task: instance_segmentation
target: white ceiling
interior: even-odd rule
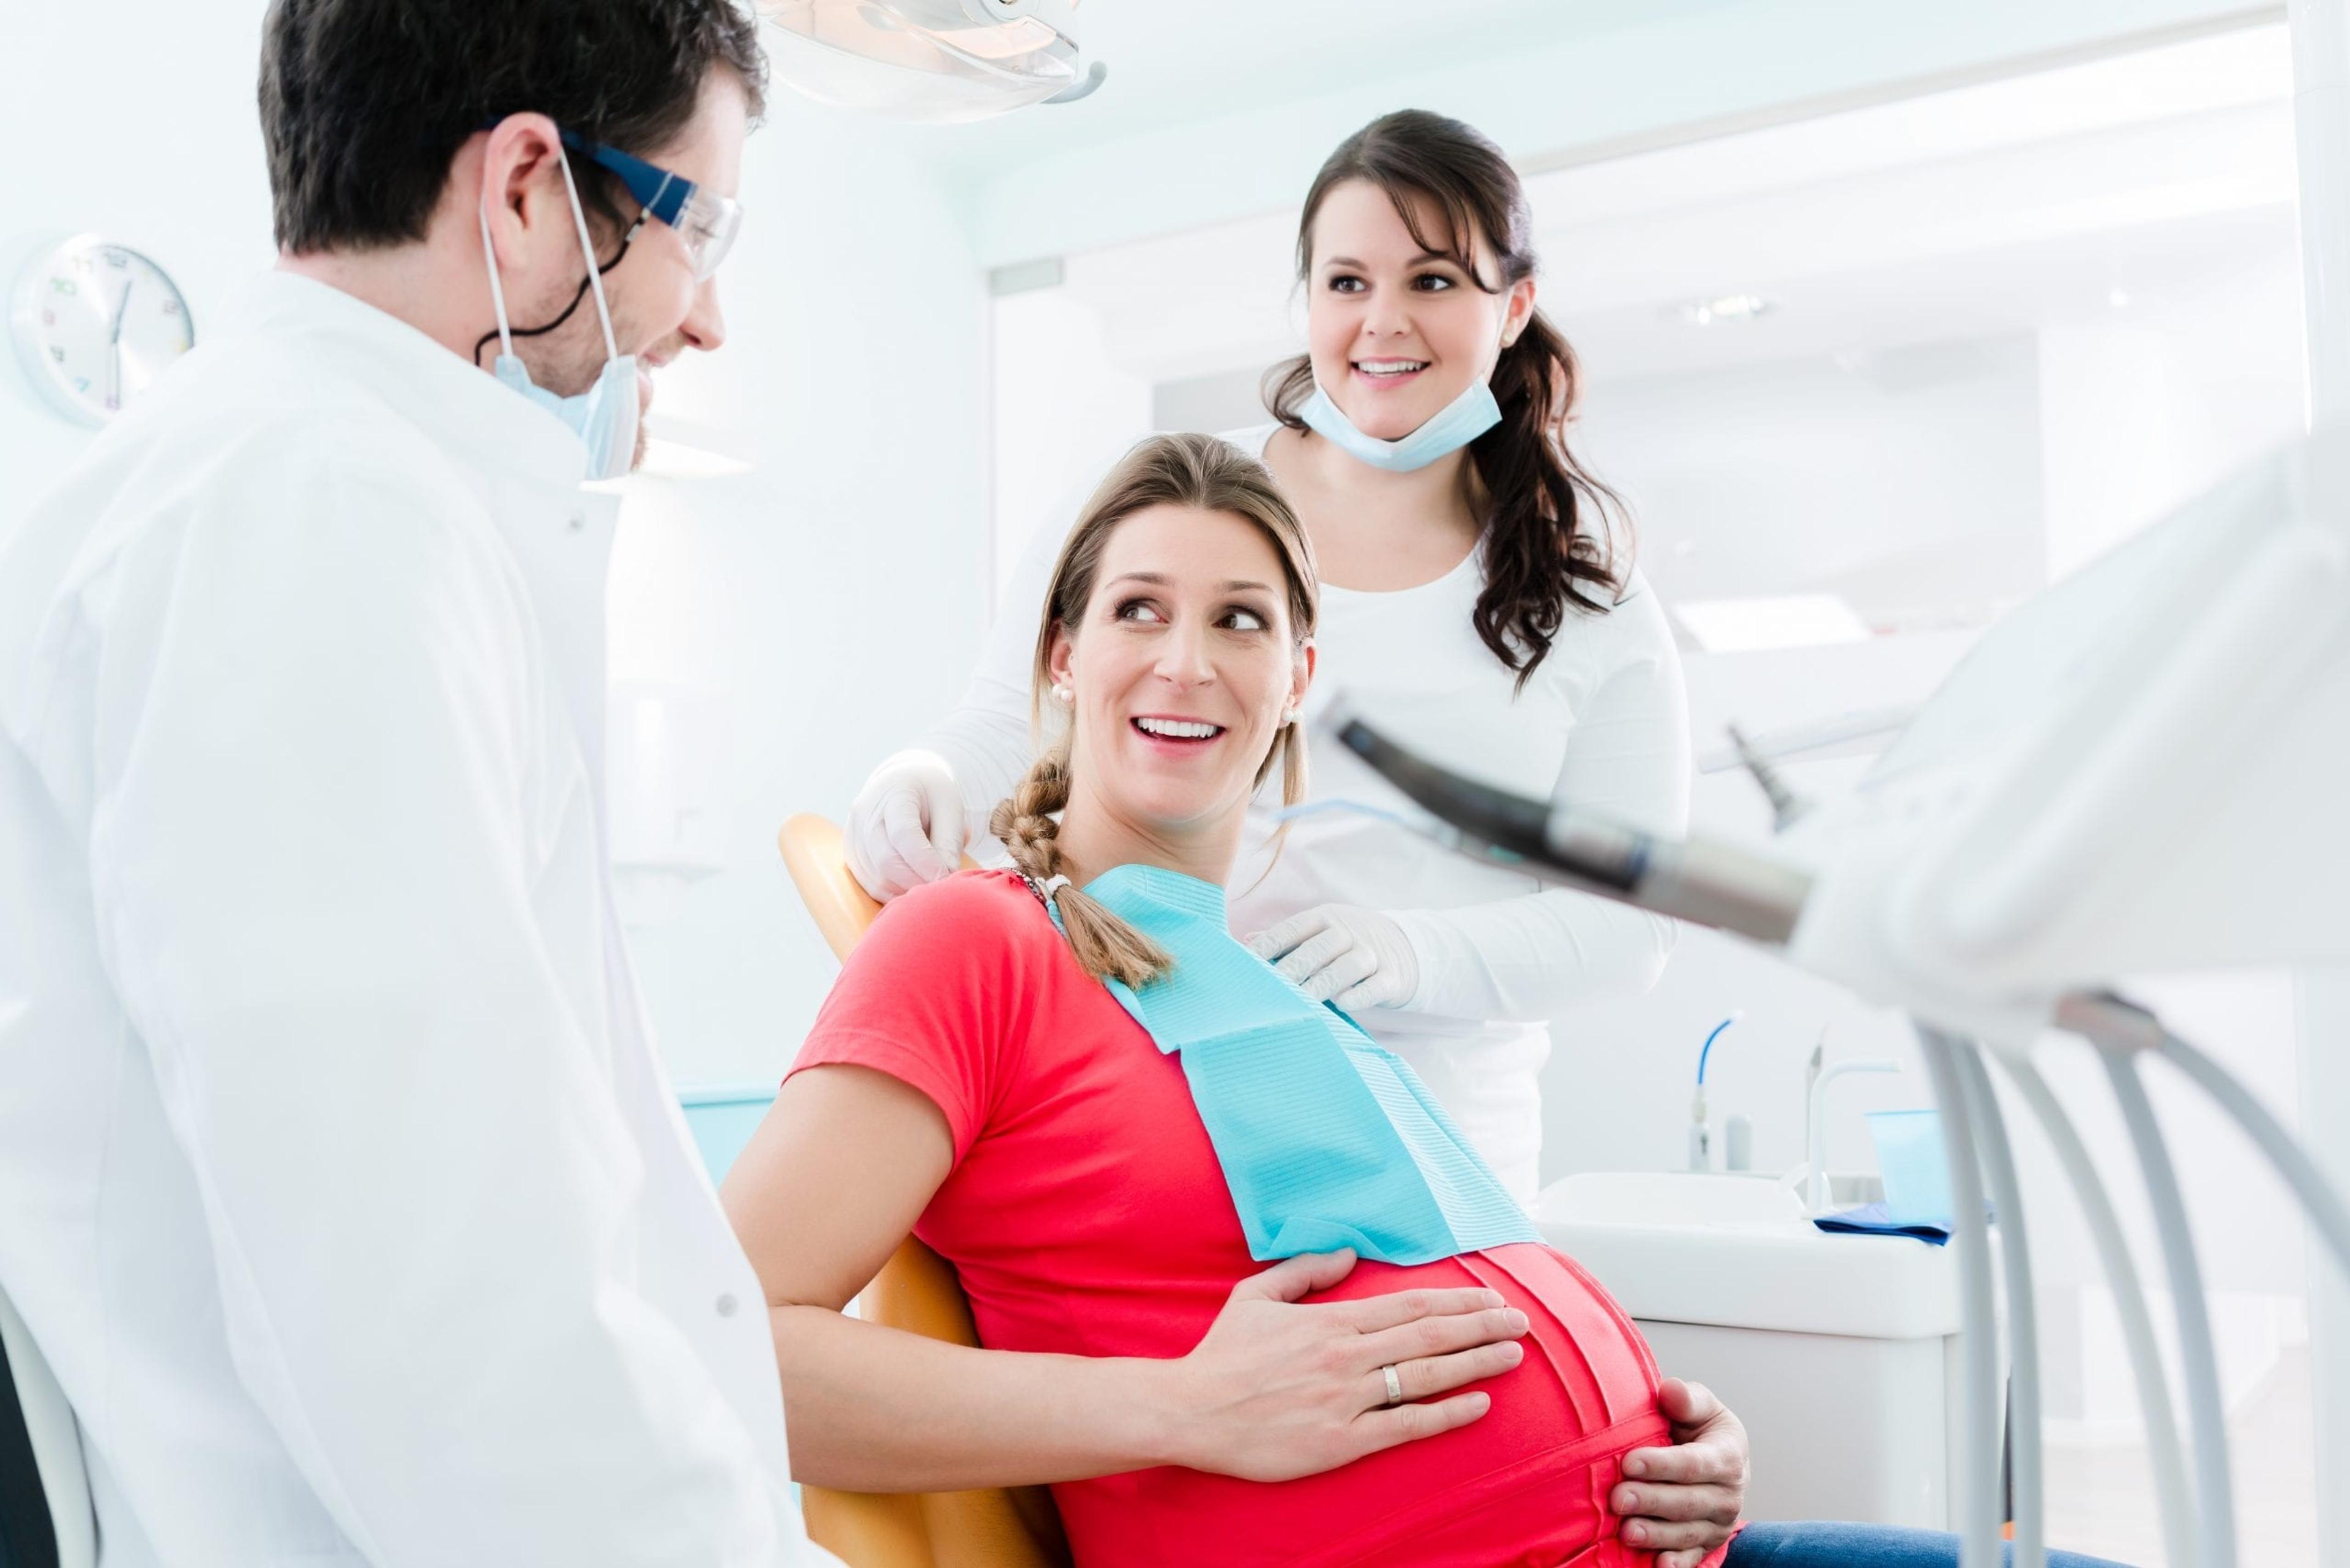
[[[980,123],[947,126],[873,125],[873,133],[949,176],[977,175],[1072,148],[1183,126],[1261,102],[1289,99],[1414,75],[1436,67],[1490,58],[1497,50],[1565,44],[1605,32],[1726,8],[1740,0],[1077,0],[1086,55],[1107,65],[1109,75],[1101,89],[1076,104],[1044,107]]]
[[[1620,379],[2013,331],[2113,306],[2116,292],[2137,305],[2290,254],[2294,242],[2290,59],[2282,26],[2269,26],[1731,137],[1535,175],[1528,182],[1545,263],[1544,297],[1596,373]],[[1265,364],[1295,345],[1291,265],[1294,211],[1068,256],[1066,289],[1097,312],[1110,355],[1126,372],[1157,382]],[[1733,292],[1760,293],[1778,308],[1756,321],[1693,327],[1679,317],[1682,301]]]

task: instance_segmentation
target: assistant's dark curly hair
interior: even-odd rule
[[[642,155],[671,140],[691,119],[710,69],[723,66],[742,78],[754,119],[763,108],[765,67],[753,19],[728,0],[274,0],[265,19],[257,94],[280,248],[294,253],[385,247],[422,239],[459,145],[487,123],[514,112],[543,112],[567,130]],[[581,196],[608,221],[618,222],[610,177],[594,178],[580,165]]]
[[[1523,685],[1546,656],[1569,610],[1597,615],[1612,609],[1628,576],[1629,524],[1618,496],[1585,469],[1569,449],[1565,434],[1578,395],[1578,364],[1566,340],[1537,309],[1512,345],[1502,351],[1490,382],[1503,421],[1471,443],[1468,453],[1491,503],[1483,531],[1485,582],[1471,618],[1481,639]],[[1461,121],[1428,111],[1402,110],[1384,116],[1346,139],[1323,165],[1306,196],[1297,239],[1298,276],[1310,275],[1314,223],[1328,192],[1352,180],[1370,182],[1387,194],[1417,244],[1451,258],[1488,294],[1503,293],[1536,271],[1530,208],[1517,174],[1497,145]],[[1305,429],[1298,410],[1315,389],[1311,362],[1303,356],[1273,368],[1265,380],[1268,410],[1291,429]],[[1491,279],[1475,264],[1474,243],[1482,236],[1501,275]],[[1441,234],[1425,233],[1428,207],[1446,224]]]

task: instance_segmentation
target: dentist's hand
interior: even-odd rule
[[[1316,1002],[1333,1002],[1347,1012],[1376,1006],[1397,1008],[1407,1004],[1419,986],[1419,959],[1400,925],[1382,912],[1350,906],[1326,904],[1305,911],[1248,939],[1247,946]]]
[[[1742,1422],[1702,1386],[1668,1377],[1659,1386],[1658,1407],[1670,1424],[1674,1447],[1634,1449],[1623,1458],[1624,1480],[1611,1492],[1610,1506],[1623,1520],[1619,1533],[1627,1543],[1659,1552],[1658,1568],[1696,1568],[1705,1554],[1730,1539],[1742,1511],[1749,1462],[1748,1438]]]
[[[850,806],[845,835],[846,859],[851,873],[872,897],[885,902],[917,886],[944,878],[960,867],[964,848],[964,811],[954,774],[945,759],[931,751],[910,750],[889,757],[873,771]]]
[[[1196,1349],[1179,1360],[1157,1364],[1169,1382],[1172,1427],[1164,1448],[1171,1463],[1253,1480],[1275,1481],[1320,1473],[1376,1451],[1464,1426],[1486,1413],[1492,1399],[1484,1391],[1451,1392],[1518,1366],[1528,1320],[1496,1293],[1480,1289],[1414,1290],[1348,1301],[1299,1304],[1304,1295],[1338,1284],[1355,1267],[1353,1252],[1293,1256],[1237,1285]],[[1404,1401],[1389,1407],[1384,1367],[1395,1367]]]

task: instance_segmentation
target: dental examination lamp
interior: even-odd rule
[[[1076,16],[1076,0],[761,0],[759,9],[773,26],[767,50],[777,78],[818,102],[898,119],[941,122],[980,119],[1037,103],[1067,103],[1089,95],[1107,77],[1107,66],[1083,57]]]
[[[1988,1064],[1996,1063],[2045,1128],[2078,1196],[2116,1299],[2146,1417],[2168,1563],[2232,1568],[2236,1553],[2226,1425],[2204,1289],[2177,1180],[2138,1073],[2141,1057],[2159,1054],[2201,1086],[2257,1145],[2288,1184],[2338,1264],[2350,1271],[2350,1210],[2296,1141],[2237,1081],[2153,1017],[2105,989],[2122,974],[2258,964],[2332,964],[2350,959],[2350,429],[2330,428],[2289,445],[2023,606],[1989,630],[1846,798],[1817,804],[1765,853],[1655,835],[1575,806],[1517,797],[1451,774],[1343,708],[1325,721],[1337,739],[1439,820],[1431,832],[1455,847],[1581,889],[1742,935],[1913,1017],[1945,1125],[1968,1324],[1963,1528],[1965,1568],[1999,1563],[2001,1394],[1986,1196],[1998,1213],[2012,1355],[2013,1510],[2017,1568],[2044,1564],[2038,1362],[2025,1210]],[[2053,1025],[2098,1046],[2146,1181],[2178,1328],[2191,1465],[2183,1451],[2145,1294],[2101,1179],[2032,1061],[2036,1036]]]

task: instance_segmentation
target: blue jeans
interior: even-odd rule
[[[1957,1568],[1960,1561],[1960,1538],[1954,1534],[1880,1525],[1812,1521],[1792,1522],[1749,1522],[1731,1546],[1723,1568]],[[2048,1554],[2049,1568],[2123,1568],[2106,1560],[2053,1551]],[[2003,1555],[2012,1563],[2012,1546]]]

